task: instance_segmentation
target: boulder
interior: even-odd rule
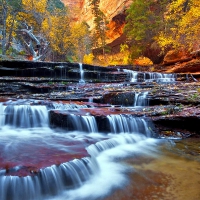
[[[180,62],[184,62],[192,60],[192,58],[190,54],[188,52],[184,50],[171,50],[169,51],[168,51],[163,60],[163,64],[167,65],[174,64]]]

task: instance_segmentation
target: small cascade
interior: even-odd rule
[[[2,103],[0,103],[0,128],[5,124],[5,120],[4,107]]]
[[[56,66],[56,68],[60,70],[60,79],[63,80],[61,79],[66,79],[67,77],[67,71],[66,67],[61,65],[62,66]]]
[[[82,63],[79,63],[80,73],[80,78],[79,83],[84,84],[85,83],[84,76],[84,71],[82,65]]]
[[[97,157],[100,153],[106,150],[114,148],[120,145],[132,144],[136,144],[147,139],[145,135],[137,134],[117,134],[119,135],[114,135],[114,137],[106,140],[101,141],[91,145],[86,148],[88,153],[93,157]]]
[[[78,160],[78,159],[62,164],[58,166],[54,165],[41,170],[35,175],[33,176],[20,177],[16,176],[0,176],[0,189],[1,187],[0,198],[2,200],[14,200],[18,199],[23,200],[43,200],[45,196],[51,196],[58,195],[62,190],[69,189],[79,187],[95,173],[98,171],[98,166],[95,161],[88,157]]]
[[[46,107],[47,106],[41,106],[31,105],[33,106],[27,105],[9,105],[5,108],[4,113],[5,111],[5,125],[9,125],[13,127],[24,128],[43,127],[47,127],[48,125],[49,120],[48,115],[48,111]]]
[[[114,158],[118,158],[132,156],[132,152],[138,152],[142,149],[142,153],[150,154],[152,150],[155,151],[154,147],[156,143],[156,139],[147,138],[143,135],[139,134],[120,134],[118,135],[111,135],[107,140],[103,140],[88,146],[86,149],[90,156],[91,157],[85,157],[81,159],[77,159],[58,165],[53,165],[40,170],[31,176],[22,177],[14,176],[4,176],[4,173],[1,169],[0,184],[1,191],[0,194],[0,200],[14,200],[18,199],[23,200],[40,200],[49,199],[51,196],[56,199],[87,199],[84,197],[94,196],[88,199],[97,199],[103,195],[104,195],[114,187],[121,187],[126,179],[123,173],[127,170],[119,162],[113,162]],[[102,182],[106,186],[106,190],[104,189],[96,193],[93,191],[87,189],[95,185],[102,186]],[[112,179],[115,177],[118,180],[116,185],[116,179]],[[83,195],[81,191],[84,191]]]
[[[90,97],[88,101],[91,103],[93,103],[93,97]]]
[[[108,115],[107,118],[108,118],[111,130],[111,133],[141,133],[149,137],[153,134],[152,133],[147,123],[144,119],[138,117],[134,117],[131,115]]]
[[[86,105],[80,105],[73,103],[68,104],[58,103],[53,103],[47,107],[50,109],[61,110],[75,109],[88,108],[88,106]]]
[[[163,83],[167,82],[167,83],[171,82],[175,82],[176,80],[176,75],[174,74],[166,74],[151,72],[147,72],[144,74],[144,78],[145,82],[152,82],[154,81],[159,83]]]
[[[123,70],[124,72],[128,74],[130,78],[130,82],[137,82],[138,80],[138,72],[130,70],[124,69]]]
[[[124,69],[123,71],[128,74],[129,78],[130,78],[130,82],[140,82],[142,81],[147,82],[151,82],[166,83],[175,82],[177,77],[176,78],[176,74],[166,74],[154,72],[140,72]]]
[[[87,132],[91,133],[98,132],[97,124],[94,116],[82,116],[71,114],[70,117],[71,118],[71,122],[73,125],[73,129],[79,131]]]
[[[135,93],[134,106],[148,106],[148,98],[147,100],[148,91],[144,92],[137,92]]]

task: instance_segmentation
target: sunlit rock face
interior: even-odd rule
[[[65,5],[71,8],[76,7],[82,8],[84,1],[85,0],[61,0]]]
[[[106,17],[109,22],[108,26],[109,30],[108,29],[107,36],[108,38],[107,43],[111,43],[112,42],[121,36],[123,32],[123,28],[125,23],[125,12],[127,8],[131,5],[132,1],[130,0],[115,0],[109,1],[105,0],[101,0],[100,3],[99,7]],[[90,5],[89,0],[62,0],[63,3],[69,7],[72,8],[80,9],[80,14],[78,17],[78,21],[86,21],[89,26],[91,30],[93,30],[95,25],[93,20],[94,18],[91,9]]]

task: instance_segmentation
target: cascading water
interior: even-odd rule
[[[80,70],[79,68],[80,72],[80,78],[79,83],[84,84],[85,83],[84,76],[84,72],[82,63],[79,63],[79,66]]]
[[[57,67],[60,71],[60,79],[63,80],[61,79],[66,79],[67,77],[67,70],[65,66],[56,66],[56,69]]]
[[[14,103],[11,102],[4,105],[0,104],[1,123],[0,138],[0,200],[33,200],[48,199],[52,197],[52,199],[68,199],[73,200],[89,198],[90,199],[97,199],[106,195],[114,188],[121,187],[128,182],[125,175],[126,169],[122,164],[112,161],[116,158],[121,158],[131,156],[133,152],[137,152],[141,148],[150,154],[151,147],[154,150],[157,140],[148,138],[152,134],[149,128],[149,124],[143,118],[135,118],[130,115],[113,115],[107,116],[110,126],[110,134],[102,134],[98,133],[97,123],[94,116],[89,115],[81,116],[69,114],[75,130],[71,132],[58,131],[50,129],[48,125],[48,109],[53,109],[57,106],[61,109],[63,108],[57,104],[53,106],[46,105],[31,105],[27,102],[23,102],[26,105],[17,105],[22,102]],[[95,192],[89,189],[94,185],[98,185]],[[70,107],[72,110],[78,108]]]
[[[89,106],[85,105],[80,105],[72,103],[68,104],[58,103],[54,103],[48,106],[50,110],[51,109],[60,110],[75,109],[86,108]]]
[[[157,73],[147,72],[144,74],[144,78],[145,82],[153,82],[153,81],[161,83],[166,83],[175,82],[176,80],[176,74],[169,74]]]
[[[176,74],[166,74],[154,72],[140,72],[124,69],[124,72],[127,73],[130,79],[130,82],[142,82],[140,81],[149,82],[155,82],[153,81],[160,83],[166,83],[175,82],[176,80]]]
[[[21,105],[7,105],[4,111],[5,113],[5,125],[9,125],[15,127],[23,128],[38,127],[47,127],[48,125],[48,114],[46,106],[39,106]]]
[[[147,100],[148,91],[144,92],[136,92],[135,95],[134,102],[134,106],[148,106],[148,98]]]
[[[131,116],[133,115],[108,115],[107,118],[108,118],[112,134],[113,133],[141,133],[149,137],[152,136],[152,129],[149,129],[149,126],[148,126],[146,121],[142,118],[136,117]]]
[[[130,70],[124,69],[122,70],[128,74],[130,78],[130,82],[137,82],[138,80],[138,72]]]
[[[0,197],[1,200],[27,200],[32,199],[39,200],[52,195],[57,195],[61,192],[66,189],[75,188],[81,186],[87,180],[88,180],[91,175],[99,169],[95,162],[92,162],[90,158],[84,158],[80,160],[76,159],[72,161],[62,164],[58,166],[54,165],[41,170],[34,176],[21,177],[15,176],[0,176],[0,186],[1,190]]]
[[[92,132],[98,132],[98,130],[95,118],[93,117],[95,116],[80,116],[72,114],[70,115],[71,121],[73,125],[74,130],[87,132],[91,133]]]
[[[2,103],[0,103],[0,128],[5,124],[5,120],[4,107]]]
[[[66,200],[64,199],[75,200],[79,199],[82,200],[89,199],[91,200],[102,199],[110,193],[114,189],[120,188],[126,185],[128,185],[128,181],[125,174],[130,169],[122,164],[119,160],[120,159],[133,156],[135,154],[141,154],[141,148],[142,150],[142,154],[147,155],[150,157],[158,156],[155,151],[156,147],[158,141],[154,139],[150,138],[146,138],[146,137],[139,134],[126,134],[111,134],[107,140],[104,140],[91,145],[86,148],[88,152],[91,156],[91,159],[95,161],[98,165],[98,173],[94,173],[92,178],[84,183],[82,186],[74,190],[67,191],[62,194],[56,198],[52,198],[52,200]]]

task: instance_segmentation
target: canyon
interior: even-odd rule
[[[111,48],[115,48],[119,49],[119,45],[125,40],[125,36],[123,34],[123,28],[125,24],[125,16],[126,16],[125,12],[132,2],[131,0],[117,0],[109,1],[101,0],[99,6],[100,10],[104,13],[108,21],[107,42]],[[63,3],[71,10],[75,10],[75,12],[73,12],[74,18],[78,21],[82,22],[85,21],[89,26],[91,31],[93,30],[95,25],[94,26],[93,16],[91,8],[89,4],[89,0],[77,0],[73,1],[67,0],[62,0]]]
[[[0,83],[1,87],[0,94],[0,148],[1,152],[0,159],[0,200],[59,200],[63,199],[78,200],[90,199],[113,200],[152,199],[156,196],[160,199],[175,199],[179,200],[198,199],[200,195],[199,190],[199,165],[200,159],[199,144],[200,138],[198,124],[200,120],[199,94],[200,88],[199,78],[196,74],[172,73],[149,72],[142,67],[130,66],[105,67],[88,65],[79,63],[63,63],[20,61],[0,61]],[[163,70],[161,65],[159,70]]]

